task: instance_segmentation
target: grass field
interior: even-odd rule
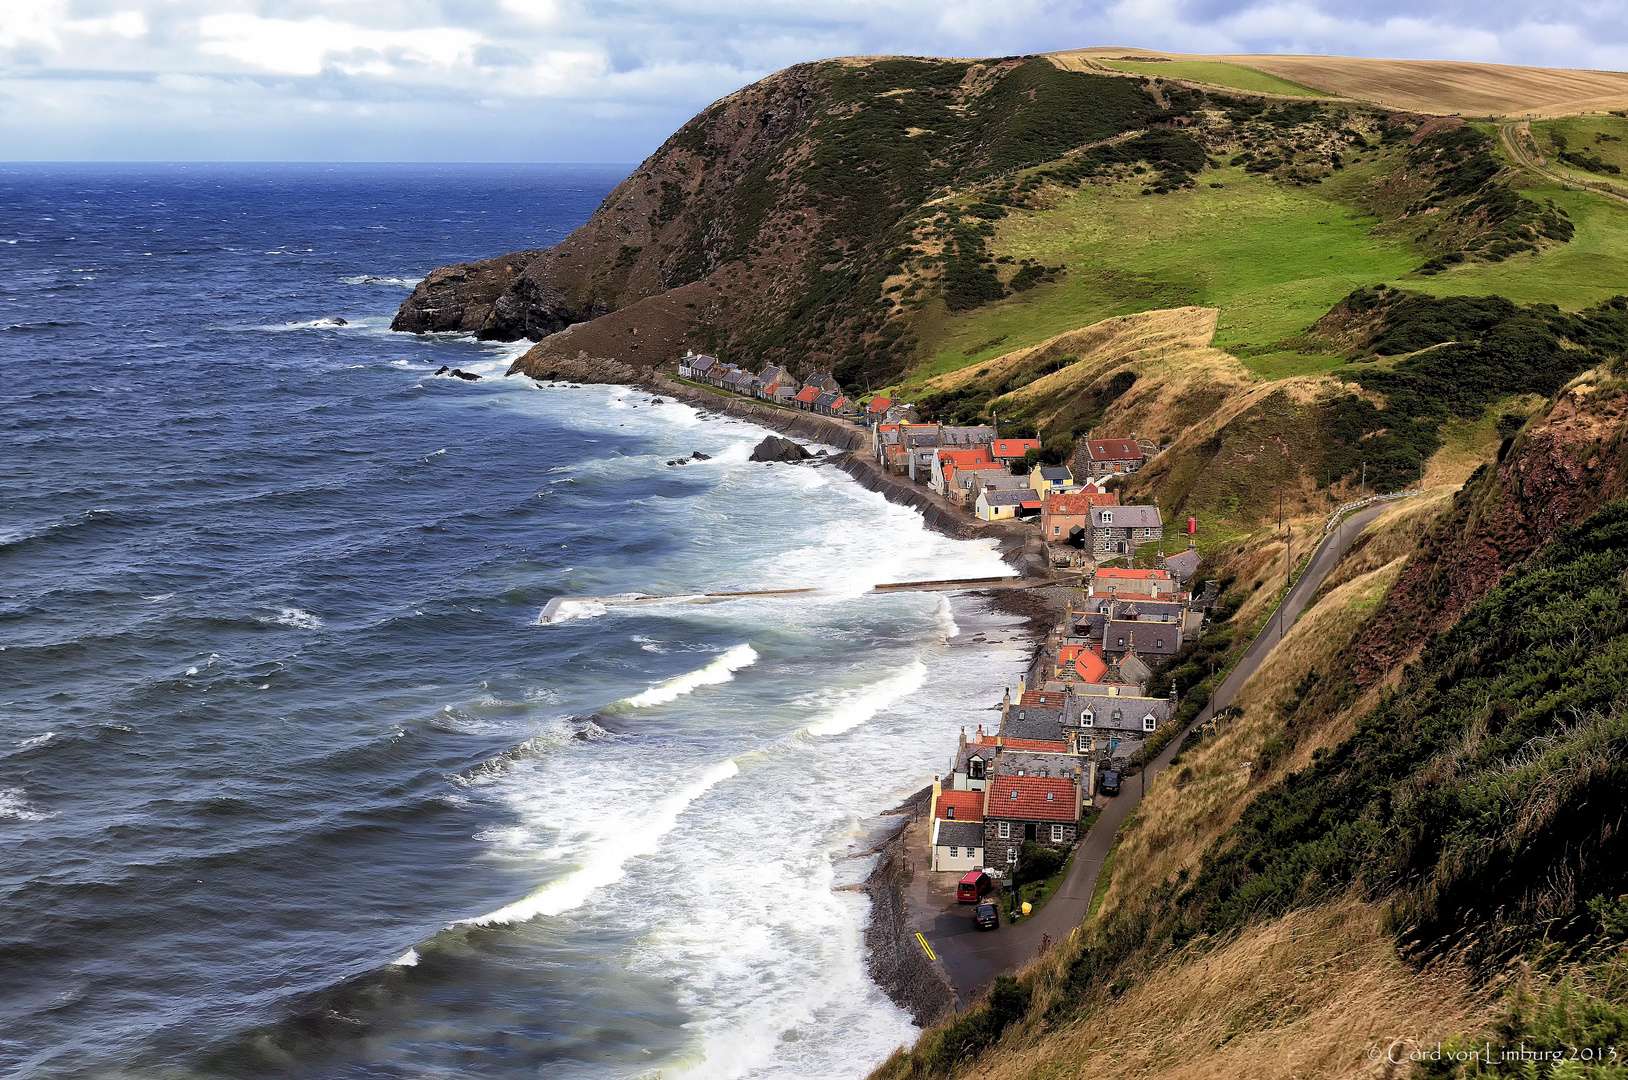
[[[1628,119],[1609,116],[1597,117],[1572,117],[1533,123],[1531,127],[1534,139],[1545,158],[1565,169],[1621,182],[1628,176]],[[1613,174],[1606,170],[1591,170],[1575,163],[1557,160],[1560,149],[1557,136],[1573,154],[1599,159],[1603,163],[1617,167],[1621,172]]]
[[[1110,69],[1135,74],[1180,79],[1260,93],[1291,96],[1327,96],[1314,89],[1243,65],[1220,62],[1184,60],[1155,62],[1122,61],[1099,59],[1099,63]]]
[[[1376,219],[1332,200],[1324,187],[1289,187],[1232,168],[1204,172],[1196,190],[1144,197],[1135,186],[1091,187],[1066,195],[1060,205],[1046,212],[1016,214],[1001,221],[991,248],[996,252],[1069,268],[1060,280],[954,317],[937,310],[922,323],[926,364],[918,377],[955,370],[1111,316],[1185,305],[1215,306],[1222,310],[1215,345],[1240,355],[1255,373],[1270,378],[1328,370],[1335,360],[1271,352],[1271,344],[1307,328],[1334,303],[1359,286],[1392,280],[1415,269],[1423,259],[1404,238],[1372,235]]]
[[[1550,199],[1567,212],[1577,229],[1572,241],[1529,256],[1518,256],[1501,263],[1467,263],[1434,277],[1409,279],[1402,286],[1439,295],[1502,295],[1520,304],[1552,303],[1565,310],[1577,310],[1628,292],[1628,204],[1599,195],[1553,187],[1539,187],[1524,192],[1534,199]]]

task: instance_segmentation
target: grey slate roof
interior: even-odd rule
[[[1102,528],[1132,528],[1163,527],[1159,508],[1155,506],[1095,506],[1090,508],[1090,521],[1093,527]]]
[[[1059,777],[1074,777],[1075,768],[1080,765],[1080,759],[1074,755],[1054,754],[1017,750],[1003,750],[998,763],[998,774],[1010,776],[1014,775]]]
[[[1040,476],[1044,479],[1055,482],[1060,481],[1067,481],[1071,476],[1071,472],[1064,466],[1048,467],[1043,466],[1038,471]]]
[[[1057,741],[1065,741],[1062,709],[1049,709],[1033,706],[1021,708],[1013,706],[1008,712],[1000,733],[1005,738]]]
[[[1161,656],[1172,655],[1179,650],[1182,643],[1183,623],[1150,623],[1118,620],[1107,623],[1103,633],[1103,647],[1105,651],[1119,652],[1131,648],[1144,655]]]
[[[1177,580],[1185,583],[1196,572],[1201,561],[1201,555],[1195,550],[1189,550],[1164,558],[1163,563],[1164,568],[1170,571]]]
[[[987,505],[994,506],[1019,505],[1025,502],[1040,502],[1040,496],[1030,488],[1025,487],[1021,490],[988,490],[983,493],[983,497]]]
[[[692,373],[705,373],[717,363],[716,359],[709,356],[703,356],[692,358],[689,365]]]
[[[1093,715],[1093,729],[1142,731],[1144,718],[1150,711],[1155,717],[1156,724],[1164,724],[1174,712],[1170,698],[1149,698],[1118,695],[1078,695],[1070,700],[1068,718],[1070,727],[1082,726],[1082,714],[1089,710]],[[1117,710],[1121,718],[1116,721],[1113,716]]]
[[[982,822],[956,821],[940,819],[937,826],[937,846],[956,846],[974,848],[984,847],[985,830]]]

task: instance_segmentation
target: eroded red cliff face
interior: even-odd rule
[[[1360,685],[1373,685],[1398,664],[1409,660],[1428,636],[1450,626],[1512,567],[1565,530],[1580,523],[1602,505],[1628,493],[1628,387],[1616,383],[1584,381],[1563,392],[1547,415],[1529,425],[1496,465],[1474,476],[1458,496],[1451,511],[1437,523],[1388,596],[1383,608],[1356,641],[1356,673]]]

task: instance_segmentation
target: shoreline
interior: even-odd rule
[[[893,503],[917,510],[927,528],[957,540],[995,539],[1001,558],[1022,576],[1040,576],[1050,573],[1039,532],[1014,521],[983,522],[907,478],[890,474],[862,453],[868,446],[868,432],[856,425],[817,414],[795,411],[683,383],[654,370],[639,371],[618,363],[613,370],[580,361],[544,376],[553,382],[607,382],[682,401],[703,413],[739,419],[769,430],[837,447],[841,452],[826,459],[862,486]],[[921,914],[911,905],[909,884],[917,873],[925,873],[920,855],[909,850],[910,825],[926,813],[932,781],[923,777],[924,787],[874,817],[888,823],[884,838],[877,846],[877,861],[859,886],[871,901],[863,932],[866,969],[872,982],[924,1029],[954,1014],[958,993],[940,962],[928,959],[916,940],[914,927]],[[1031,669],[1061,606],[1061,598],[1052,587],[1030,589],[968,590],[992,612],[1024,619],[1020,632],[1030,640],[1027,668]]]

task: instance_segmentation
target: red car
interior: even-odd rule
[[[957,885],[957,900],[961,903],[976,903],[994,889],[994,882],[984,870],[976,869],[968,872]]]

